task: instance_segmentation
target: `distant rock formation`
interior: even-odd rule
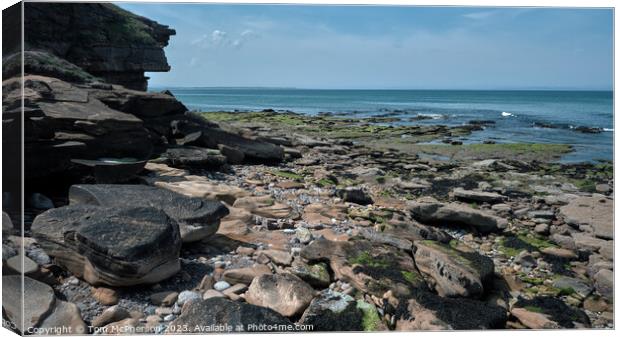
[[[170,70],[163,48],[168,45],[169,37],[175,34],[175,30],[143,17],[131,13],[111,4],[97,3],[25,3],[24,17],[25,27],[25,50],[47,52],[76,65],[90,74],[101,78],[109,83],[118,84],[131,89],[146,90],[148,78],[144,76],[144,72],[165,72]]]

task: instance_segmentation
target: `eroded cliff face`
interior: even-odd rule
[[[165,72],[170,70],[163,48],[168,45],[169,37],[175,34],[175,30],[151,20],[126,11],[112,4],[84,3],[26,3],[24,13],[25,21],[25,50],[47,52],[76,65],[87,72],[108,82],[137,90],[146,90],[148,78],[144,76],[144,72]]]
[[[144,71],[170,71],[163,49],[174,31],[166,26],[128,12],[112,4],[81,3],[25,3],[25,43],[23,55],[18,45],[3,51],[3,129],[6,135],[19,135],[23,115],[24,143],[18,136],[3,138],[3,147],[18,149],[23,145],[25,155],[24,168],[27,190],[31,187],[41,192],[44,187],[54,193],[78,182],[92,182],[105,183],[130,181],[142,169],[147,161],[164,157],[180,165],[197,166],[204,169],[217,169],[229,162],[239,163],[245,161],[275,162],[283,160],[284,152],[278,145],[239,134],[227,132],[199,117],[189,114],[187,108],[169,92],[146,92],[147,82]],[[22,55],[24,62],[24,76],[22,76]],[[22,151],[15,151],[12,158]],[[6,27],[10,20],[2,22]]]

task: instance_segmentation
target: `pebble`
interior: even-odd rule
[[[218,281],[213,285],[213,289],[217,290],[218,291],[222,291],[230,287],[231,286],[228,282],[224,281]]]
[[[177,302],[176,303],[177,305],[182,307],[185,303],[191,300],[197,300],[201,299],[201,294],[197,292],[193,291],[186,290],[181,292],[178,296]]]

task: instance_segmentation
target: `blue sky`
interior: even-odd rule
[[[613,11],[608,9],[441,7],[427,7],[244,5],[121,3],[121,7],[175,28],[178,34],[172,37],[166,52],[172,70],[168,73],[149,73],[151,86],[255,86],[312,88],[451,89],[611,89],[613,78]]]

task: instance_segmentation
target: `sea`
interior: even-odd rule
[[[560,162],[589,162],[613,159],[613,91],[554,91],[532,90],[507,91],[451,90],[322,90],[275,88],[166,88],[158,87],[150,90],[169,90],[192,111],[260,111],[266,109],[281,111],[291,111],[308,115],[329,114],[351,118],[390,117],[399,119],[391,123],[396,125],[441,124],[452,126],[466,124],[472,121],[487,121],[485,128],[461,139],[465,143],[480,143],[486,140],[491,140],[497,143],[544,143],[573,145],[575,151],[562,157]],[[582,127],[595,129],[595,133],[578,132]]]

